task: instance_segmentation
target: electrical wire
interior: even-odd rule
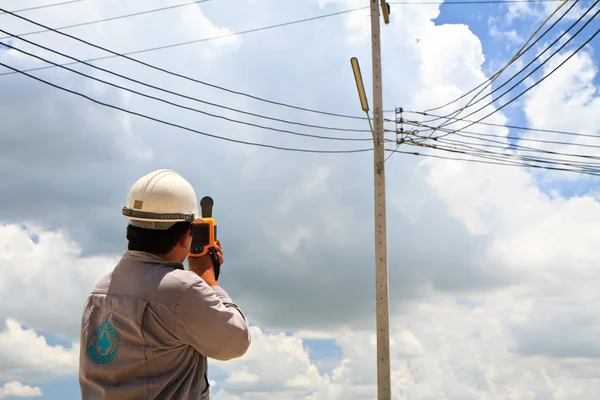
[[[480,157],[485,157],[489,159],[500,160],[505,159],[516,160],[520,162],[531,162],[543,165],[556,165],[564,167],[571,167],[578,171],[593,172],[600,175],[600,165],[585,164],[585,165],[548,159],[541,157],[533,157],[524,155],[512,154],[501,154],[485,150],[469,148],[468,146],[464,146],[457,148],[455,145],[454,149],[447,147],[436,145],[431,145],[432,148],[447,150],[466,151],[472,155],[476,155]]]
[[[475,144],[452,139],[441,139],[435,142],[437,143],[448,144],[472,150],[510,157],[518,156],[519,157],[526,157],[533,160],[533,159],[540,160],[567,165],[583,166],[595,168],[600,168],[600,164],[597,164],[581,161],[554,158],[538,156],[534,157],[526,154],[508,153],[503,153],[493,152],[479,148],[481,147],[506,149],[507,146],[503,146],[490,144]],[[584,158],[593,160],[600,161],[600,157],[588,155],[575,155],[573,154],[556,152],[539,149],[520,148],[512,148],[509,150],[520,150],[524,152],[541,153],[564,156]]]
[[[163,99],[136,91],[107,81],[103,80],[73,69],[64,66],[60,66],[62,68],[79,75],[116,88],[135,94],[158,101],[183,109],[196,112],[215,118],[220,118],[232,122],[263,129],[295,135],[327,140],[350,141],[371,141],[371,139],[365,138],[352,138],[332,137],[309,134],[275,128],[247,122],[233,119],[223,116],[210,113],[194,108],[189,107]],[[42,61],[58,66],[58,64],[39,56],[0,42],[1,45]],[[2,29],[0,32],[4,32]]]
[[[211,0],[198,0],[196,1],[159,8],[138,12],[92,21],[59,27],[54,29],[58,31],[72,28],[84,26],[127,18],[142,15],[173,9],[182,7],[190,5],[198,4],[210,1]],[[24,37],[41,33],[48,32],[47,30],[39,30],[25,33],[19,34],[20,37]],[[9,38],[8,36],[6,37],[0,37],[0,41]]]
[[[91,43],[82,39],[57,30],[42,24],[0,8],[0,10],[15,17],[85,44],[112,54],[111,56],[98,57],[86,60],[88,62],[102,60],[117,57],[121,57],[152,69],[177,77],[196,83],[263,102],[302,111],[325,115],[351,119],[364,120],[365,117],[340,114],[312,109],[293,105],[264,98],[239,91],[237,91],[213,84],[162,68],[129,56],[129,55],[142,53],[195,43],[238,35],[291,25],[353,12],[369,8],[370,7],[361,7],[304,19],[244,31],[210,38],[200,39],[125,53],[119,53],[101,46]],[[26,72],[50,68],[55,68],[46,66],[24,70]],[[14,72],[0,74],[0,76],[5,75],[13,74]],[[67,65],[77,64],[77,62],[62,64]]]
[[[498,112],[538,85],[550,76],[589,43],[600,32],[599,28],[592,36],[556,67],[546,75],[512,99],[506,103],[480,119],[454,131],[443,135],[441,137],[447,136],[453,133],[459,132],[485,119]],[[562,46],[557,51],[559,51],[573,38],[578,35],[585,26],[585,25]],[[493,100],[491,103],[468,115],[469,116],[474,114],[480,111],[489,105],[493,104]],[[598,14],[599,10],[586,24],[586,25]],[[517,82],[509,91],[518,85]],[[543,64],[536,68],[537,71]]]
[[[390,153],[384,160],[383,163],[386,163],[389,159],[389,158],[393,156],[394,153]],[[398,150],[401,144],[402,143],[397,143],[395,150]]]
[[[452,157],[440,156],[435,154],[429,153],[422,153],[411,151],[385,149],[389,152],[410,155],[435,158],[447,160],[460,161],[480,163],[484,164],[499,165],[512,166],[523,167],[523,164],[510,161],[503,162],[501,161],[497,162],[487,161],[483,161],[475,159],[458,158]],[[445,150],[429,146],[422,146],[438,150]],[[477,155],[472,155],[466,152],[460,152],[461,154],[470,155],[475,157]],[[456,153],[460,153],[457,150]]]
[[[587,148],[600,149],[600,145],[596,145],[581,143],[548,140],[542,139],[535,139],[523,137],[518,137],[507,135],[507,136],[468,131],[462,131],[459,133],[449,129],[443,128],[436,128],[411,121],[405,121],[406,124],[424,128],[428,130],[441,130],[439,131],[454,133],[458,136],[473,138],[475,139],[484,141],[483,137],[490,137],[521,141],[528,141],[537,143],[552,144],[568,146],[582,147]],[[573,135],[582,137],[600,139],[600,136],[596,135],[580,134],[573,134]],[[506,144],[504,142],[499,142],[491,140],[490,142]]]
[[[82,0],[70,0],[68,1],[67,1],[56,3],[49,4],[38,6],[20,9],[11,11],[12,12],[0,12],[0,16],[6,13],[21,13],[40,9],[47,8],[64,5],[84,1]]]
[[[526,167],[539,169],[578,173],[587,175],[600,176],[600,171],[590,171],[582,169],[573,169],[525,163],[524,162],[506,161],[501,158],[463,151],[431,146],[432,145],[420,144],[413,144],[408,142],[406,144],[431,148],[437,150],[480,158],[480,159],[475,159],[457,158],[441,156],[434,154],[414,152],[398,150],[394,152],[404,154],[450,160],[470,162],[485,164],[499,165],[520,167],[521,168]],[[486,160],[493,160],[491,161],[482,161],[481,159]],[[392,151],[394,150],[386,149],[386,151]]]
[[[451,114],[452,116],[456,117],[471,106],[473,101],[488,87],[511,65],[521,56],[527,45],[541,29],[567,2],[562,2],[542,23],[533,33],[526,42],[508,62],[505,66],[494,75],[488,81],[475,96],[472,97],[467,104]],[[577,4],[578,0],[576,0],[571,6],[551,27],[552,28],[559,21],[566,16],[573,7]],[[540,36],[535,43],[540,40],[544,36]],[[542,55],[536,55],[534,60],[540,57]],[[514,76],[509,81],[521,72],[521,71]]]
[[[538,28],[530,37],[527,42],[511,59],[503,68],[499,70],[490,78],[461,96],[441,106],[425,110],[428,112],[447,107],[449,105],[461,100],[485,85],[488,86],[501,74],[505,71],[508,66],[509,66],[525,54],[543,38],[547,34],[570,12],[573,7],[577,4],[578,0],[575,0],[569,9],[562,15],[548,28],[529,46],[525,48],[524,47],[558,10],[564,6],[567,2],[563,2]],[[481,91],[470,100],[473,101],[481,92]],[[456,113],[456,110],[454,113],[448,114],[449,115]],[[432,123],[433,121],[427,121]]]
[[[220,108],[248,115],[259,118],[295,125],[328,130],[354,132],[369,132],[368,130],[362,129],[354,129],[324,126],[292,121],[287,120],[254,113],[222,105],[217,103],[211,102],[195,97],[187,95],[143,82],[121,74],[93,65],[61,52],[52,49],[16,35],[4,30],[0,29],[0,32],[9,35],[32,45],[67,58],[80,62],[90,67],[118,77],[153,89],[190,100]],[[1,45],[25,54],[43,61],[49,64],[80,74],[80,73],[63,65],[57,63],[51,62],[46,59],[39,57],[12,46],[0,42]],[[350,139],[344,138],[344,140],[364,140],[362,139]],[[84,76],[95,79],[87,75],[83,74]],[[102,80],[99,80],[104,83],[108,83]]]
[[[309,153],[325,153],[329,154],[342,153],[356,153],[372,151],[372,148],[348,150],[318,150],[284,147],[254,142],[244,141],[204,132],[177,124],[166,121],[133,111],[125,109],[121,107],[102,102],[96,99],[79,92],[72,90],[50,82],[8,65],[0,62],[0,66],[5,67],[37,81],[72,94],[82,97],[94,103],[120,111],[133,115],[148,119],[152,121],[189,131],[200,135],[235,143],[268,148],[279,150]]]
[[[544,3],[564,1],[574,1],[572,0],[475,0],[473,1],[445,1],[441,2],[429,1],[417,1],[393,2],[389,2],[390,5],[425,5],[429,4],[436,5],[458,5],[481,4],[496,4],[519,3]]]
[[[428,157],[440,159],[458,161],[473,162],[487,164],[498,165],[515,166],[522,167],[522,165],[513,163],[505,162],[507,163],[501,162],[493,162],[470,159],[439,156],[434,154],[426,153],[421,153],[412,151],[396,150],[387,149],[385,150],[394,154],[396,153],[415,156]]]
[[[432,116],[442,118],[450,119],[463,122],[474,122],[481,125],[508,128],[512,129],[555,134],[570,135],[587,137],[596,138],[600,138],[598,135],[583,134],[564,131],[539,128],[535,128],[525,127],[507,124],[501,124],[486,122],[478,122],[462,118],[444,117],[423,112],[405,110],[406,113],[418,114],[426,116]],[[419,124],[431,129],[436,129],[443,130],[448,128],[435,128],[422,124],[426,121],[404,121],[408,123]],[[480,133],[468,132],[467,133],[477,134],[484,136],[501,136]],[[534,139],[518,138],[514,139],[527,140],[532,140]],[[388,120],[386,122],[392,122],[394,121]]]
[[[509,89],[485,106],[467,115],[466,118],[478,112],[497,101],[513,89],[523,82],[556,55],[563,48],[571,41],[596,17],[600,11],[600,10],[585,23],[585,24],[558,49],[532,71]],[[597,5],[600,0],[596,0],[594,4],[583,14],[565,31],[539,54],[518,72],[500,86],[493,90],[489,95],[490,97],[506,85],[530,66],[558,42],[576,25]],[[462,108],[461,112],[484,100],[485,97],[482,98],[473,103]],[[456,123],[447,121],[439,126],[447,126]]]
[[[461,100],[485,85],[489,83],[493,80],[512,63],[529,51],[534,46],[551,30],[566,16],[579,0],[575,0],[573,5],[535,40],[531,45],[524,49],[519,50],[507,65],[495,73],[488,79],[464,94],[449,102],[440,106],[428,109],[423,112],[418,112],[424,115],[429,115],[434,116],[434,118],[426,121],[421,121],[427,123],[436,121],[440,119],[453,119],[449,116],[456,113],[457,110],[445,116],[430,114],[429,111],[441,109]],[[506,2],[514,2],[518,3],[543,2],[543,0],[516,0]],[[539,30],[555,12],[562,7],[562,5],[555,10],[533,34],[528,41],[532,38],[535,33]],[[395,112],[395,110],[385,110],[384,113],[390,113]],[[573,1],[573,0],[547,0],[550,1]],[[501,1],[490,1],[490,3],[501,3]],[[446,2],[442,4],[448,4],[449,2]],[[460,3],[458,2],[450,2],[450,3]],[[511,80],[516,76],[514,74]],[[474,98],[475,98],[480,94],[478,93]],[[464,2],[468,4],[472,2]]]
[[[524,164],[523,161],[541,164],[556,165],[575,168],[576,169],[568,169],[573,172],[590,173],[594,175],[600,175],[600,164],[578,161],[536,156],[524,155],[513,153],[500,153],[486,150],[476,146],[506,149],[508,147],[513,147],[514,151],[515,144],[507,146],[506,143],[499,142],[502,146],[483,144],[476,144],[447,139],[436,140],[436,144],[423,144],[423,142],[416,142],[415,139],[427,139],[420,136],[414,131],[407,133],[414,136],[406,139],[404,143],[414,146],[419,146],[426,147],[438,150],[443,150],[497,161],[501,161],[493,164],[505,165],[526,166],[533,166],[530,164]],[[520,150],[534,152],[538,152],[569,157],[580,157],[595,160],[600,160],[600,157],[581,155],[575,155],[529,148],[520,148]],[[407,154],[420,155],[413,152],[400,152]],[[565,168],[555,168],[553,167],[549,169],[568,170]],[[466,161],[472,161],[474,160],[456,159]],[[391,150],[391,154],[396,153]],[[454,146],[450,149],[448,146]]]
[[[466,146],[475,150],[475,147],[471,147],[471,145],[476,146],[507,149],[525,151],[523,152],[541,153],[567,157],[582,158],[600,161],[600,157],[590,155],[559,152],[538,148],[534,148],[517,144],[508,144],[504,142],[482,138],[481,137],[473,136],[458,133],[455,135],[469,139],[474,139],[485,143],[476,143],[470,142],[468,143],[455,140],[440,138],[432,138],[435,142],[455,144]],[[600,149],[600,146],[582,145],[584,147],[588,147]],[[571,145],[571,143],[562,143],[560,144]],[[578,161],[572,161],[576,163],[582,163]],[[568,160],[558,160],[561,161],[570,161]],[[486,144],[488,143],[494,143],[492,144]],[[417,137],[421,136],[415,135]]]

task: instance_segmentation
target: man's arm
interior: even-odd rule
[[[194,347],[198,352],[207,357],[223,361],[240,357],[245,354],[251,342],[250,334],[247,322],[241,311],[224,290],[219,286],[212,287],[199,278],[184,294],[178,310],[175,332],[178,338],[185,343]]]

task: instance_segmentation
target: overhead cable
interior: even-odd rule
[[[479,142],[468,142],[468,143],[455,140],[451,143],[457,143],[463,145],[467,145],[487,147],[507,149],[510,150],[518,150],[526,152],[541,153],[567,157],[582,158],[600,161],[600,157],[596,156],[577,153],[571,153],[554,151],[542,148],[538,148],[526,146],[520,144],[508,143],[496,140],[488,139],[477,136],[469,135],[462,133],[455,133],[455,135],[468,139],[473,139]],[[451,139],[439,138],[431,138],[433,141],[442,143],[451,142]],[[600,149],[600,145],[593,145],[579,144],[579,146],[597,149]],[[568,145],[577,145],[572,143],[558,142],[553,142]],[[423,138],[417,133],[413,133],[414,137]],[[416,126],[420,126],[418,123]]]
[[[447,106],[463,99],[480,88],[484,89],[488,86],[511,65],[522,56],[528,52],[532,48],[566,16],[577,3],[579,0],[575,0],[571,6],[548,28],[532,43],[527,47],[525,47],[527,44],[555,13],[567,3],[564,2],[557,8],[554,11],[549,17],[545,19],[539,27],[533,33],[525,44],[515,54],[507,64],[488,79],[461,96],[443,105],[425,110],[427,112],[447,107]],[[470,100],[472,101],[482,92],[480,91]],[[448,114],[448,116],[457,113],[455,112]]]
[[[210,1],[211,0],[198,0],[196,1],[159,8],[138,12],[112,17],[87,22],[68,25],[60,27],[54,29],[58,31],[72,28],[84,26],[127,18],[142,15],[173,9],[183,7],[185,6],[198,4]],[[20,37],[28,36],[46,32],[50,32],[47,30],[38,30],[19,34]],[[8,36],[6,37],[0,37],[0,41],[9,38]]]
[[[594,145],[585,143],[581,143],[560,141],[522,137],[518,137],[507,135],[507,136],[469,131],[464,131],[457,132],[453,130],[445,128],[438,128],[425,125],[415,121],[405,121],[406,124],[424,128],[428,131],[435,131],[435,130],[452,133],[458,136],[473,138],[479,140],[485,140],[484,137],[492,137],[507,140],[526,141],[538,143],[551,144],[599,149],[600,149],[600,145]],[[581,137],[592,138],[600,140],[600,136],[596,135],[580,134],[572,134]],[[505,143],[491,140],[491,142],[498,143]]]
[[[486,122],[476,122],[472,120],[461,118],[445,117],[428,113],[416,111],[411,111],[403,110],[407,113],[418,114],[425,116],[430,116],[464,122],[474,122],[481,125],[498,127],[529,131],[547,133],[577,136],[600,138],[598,135],[593,135],[577,133],[559,130],[526,127],[509,124],[502,124]],[[444,130],[449,128],[436,128],[422,124],[426,121],[409,121],[407,122],[417,123],[432,129]],[[480,135],[489,136],[489,134],[477,133],[469,132],[471,133]],[[393,122],[392,120],[388,120],[388,122]]]
[[[355,129],[325,126],[292,121],[287,120],[250,112],[208,101],[193,96],[189,96],[184,94],[153,85],[147,83],[116,72],[87,63],[69,55],[20,37],[0,28],[0,32],[11,36],[21,40],[27,43],[45,50],[82,63],[90,67],[118,77],[159,91],[204,104],[260,118],[288,124],[321,129],[338,131],[359,132],[370,132],[365,129]],[[109,83],[79,72],[73,69],[69,68],[64,64],[59,64],[7,44],[0,42],[0,45],[38,59],[47,63],[104,83]],[[212,116],[216,115],[208,113],[197,110],[197,111]],[[123,89],[120,85],[110,85]],[[346,138],[349,140],[364,140],[362,139],[352,139]],[[220,116],[215,117],[228,119]],[[240,121],[229,119],[235,122]]]
[[[540,153],[566,157],[583,158],[595,161],[600,161],[600,157],[591,155],[564,153],[541,149],[518,146],[504,146],[496,144],[478,143],[466,142],[450,138],[446,139],[440,139],[435,142],[440,143],[459,146],[472,150],[475,150],[510,157],[516,156],[525,157],[536,157],[537,159],[559,163],[565,163],[600,168],[600,164],[596,163],[596,164],[584,161],[580,161],[567,159],[538,156],[533,156],[526,154],[520,154],[516,152],[518,150],[527,153]],[[497,152],[492,152],[480,147],[491,148],[499,148],[505,150],[515,151],[515,153]]]
[[[565,167],[570,167],[577,171],[588,172],[593,172],[596,174],[600,174],[600,164],[592,164],[578,163],[558,160],[541,157],[535,157],[526,155],[498,153],[482,149],[478,149],[467,146],[454,146],[453,148],[440,145],[430,145],[429,147],[437,149],[448,150],[466,151],[468,154],[475,155],[482,157],[486,157],[490,159],[501,160],[515,160],[544,165],[555,165]]]
[[[442,6],[449,5],[459,5],[482,4],[499,4],[522,3],[545,3],[565,1],[565,2],[574,0],[475,0],[471,1],[406,1],[402,2],[398,1],[394,2],[389,2],[390,5],[438,5]]]
[[[432,158],[455,161],[460,161],[492,165],[509,166],[522,168],[527,167],[539,169],[556,170],[566,172],[572,172],[590,175],[600,176],[600,173],[596,173],[556,167],[549,167],[541,165],[533,165],[520,162],[499,160],[498,158],[483,156],[476,154],[472,154],[468,152],[449,149],[435,148],[433,149],[436,150],[466,155],[477,158],[463,158],[443,156],[431,153],[424,153],[406,150],[396,150],[386,149],[386,151],[396,153],[427,158]],[[491,161],[485,161],[487,160],[493,160]]]
[[[560,9],[566,5],[566,2],[562,2],[559,7],[557,7],[552,14],[548,16],[529,38],[526,42],[509,61],[506,65],[487,81],[487,83],[470,99],[466,105],[451,113],[449,115],[456,117],[464,111],[472,106],[476,98],[488,87],[511,65],[523,54],[527,45],[539,31]],[[550,28],[543,33],[545,34],[540,36],[528,49],[533,47],[542,37],[570,12],[573,7],[577,4],[578,0],[575,1],[568,10],[566,10],[564,14],[560,16]],[[524,70],[524,69],[515,74],[506,82],[501,87],[505,85]],[[542,56],[539,53],[529,65]],[[439,126],[445,126],[449,122],[444,122]],[[475,104],[486,98],[483,97],[475,103]],[[496,88],[492,93],[498,90]]]
[[[465,119],[497,101],[523,82],[556,55],[563,48],[579,34],[598,14],[600,10],[598,10],[595,15],[590,18],[584,25],[559,48],[532,71],[509,89],[491,101],[486,105],[476,111],[472,112],[465,117]],[[557,43],[576,25],[591,11],[600,0],[596,0],[596,2],[583,14],[565,31],[539,54],[518,72],[500,86],[493,90],[488,96],[491,96],[505,86],[516,77],[524,71],[536,61],[551,48]],[[484,100],[486,98],[483,97],[471,104],[462,108],[461,112]],[[447,126],[456,122],[447,122],[446,121],[439,126]]]
[[[70,0],[68,1],[61,2],[57,3],[54,3],[43,5],[32,7],[19,9],[10,11],[11,12],[0,12],[0,16],[6,13],[22,13],[35,10],[52,7],[65,5],[73,3],[75,3],[83,1],[84,0]]]
[[[367,117],[347,115],[317,110],[293,105],[264,98],[239,91],[232,90],[219,85],[213,84],[162,68],[129,56],[129,55],[136,54],[195,43],[248,33],[290,25],[353,12],[365,9],[370,7],[361,7],[343,11],[295,21],[229,34],[217,37],[207,38],[190,41],[164,46],[124,53],[119,53],[69,34],[62,32],[50,27],[0,8],[0,10],[15,17],[77,41],[112,54],[111,56],[100,57],[84,60],[87,62],[95,61],[117,57],[121,57],[128,60],[155,70],[177,77],[196,83],[224,91],[230,93],[246,97],[259,101],[288,108],[319,114],[351,119],[363,120]],[[23,72],[27,72],[50,68],[55,68],[47,66],[23,70]],[[79,62],[73,62],[62,65],[69,65],[76,64]],[[0,74],[5,76],[14,72]]]
[[[447,136],[455,132],[461,131],[485,119],[498,112],[538,85],[553,74],[557,70],[561,67],[591,41],[600,32],[600,28],[587,40],[556,67],[551,71],[536,82],[534,83],[522,92],[501,106],[480,119],[452,132],[442,135],[442,137]],[[578,35],[585,26],[585,25],[562,46],[557,51],[559,51],[575,37]],[[467,116],[475,114],[493,103],[493,101],[490,103]],[[509,91],[516,87],[520,82],[512,87]],[[544,64],[543,63],[535,69],[537,70]],[[598,14],[599,10],[589,22]]]
[[[147,119],[156,122],[185,130],[204,136],[210,137],[216,139],[235,143],[268,148],[279,150],[296,152],[311,153],[320,153],[333,154],[369,152],[372,148],[357,149],[351,150],[317,150],[297,148],[292,148],[253,142],[234,139],[209,133],[204,132],[191,128],[159,119],[148,115],[125,109],[121,107],[105,103],[82,93],[69,89],[53,83],[32,75],[26,72],[0,62],[0,66],[5,67],[37,81],[72,94],[82,97],[94,103]]]
[[[183,109],[196,112],[208,116],[225,120],[231,122],[245,125],[267,130],[270,130],[294,135],[314,138],[327,140],[350,141],[371,141],[371,139],[365,138],[352,138],[334,137],[315,135],[286,130],[252,123],[238,120],[200,110],[196,108],[189,107],[160,98],[139,92],[110,82],[92,76],[65,66],[60,66],[60,67],[83,77],[135,94],[171,105]],[[0,42],[0,45],[17,51],[29,56],[54,65],[59,66],[58,64],[39,56]],[[1,28],[0,32],[4,32]]]
[[[600,169],[595,171],[577,168],[565,168],[547,165],[544,163],[541,165],[528,162],[519,162],[511,160],[507,160],[501,157],[480,154],[476,152],[471,152],[446,148],[423,144],[415,144],[418,146],[426,147],[441,151],[465,155],[478,158],[479,159],[454,158],[439,156],[434,154],[414,152],[398,150],[394,152],[420,156],[438,158],[451,160],[482,163],[482,164],[505,165],[505,166],[526,167],[538,169],[578,173],[588,175],[600,176]],[[409,145],[416,145],[409,142],[406,143]],[[394,150],[385,150],[389,152]],[[480,159],[487,160],[489,161],[483,161]]]

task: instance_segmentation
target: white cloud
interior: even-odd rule
[[[290,336],[280,333],[267,333],[257,327],[252,327],[251,331],[253,343],[249,350],[243,358],[224,363],[219,361],[214,363],[228,372],[229,376],[223,381],[218,383],[216,387],[222,387],[228,395],[239,395],[243,398],[262,398],[266,395],[283,399],[292,397],[298,393],[310,394],[318,389],[327,378],[320,375],[318,369],[311,361],[301,339],[295,336]],[[260,393],[264,393],[261,397]]]
[[[593,377],[600,366],[600,360],[589,353],[587,359],[567,356],[549,357],[519,354],[513,350],[514,338],[509,327],[523,309],[517,290],[508,290],[501,293],[471,296],[461,299],[445,296],[435,296],[426,301],[414,303],[408,313],[392,315],[391,358],[393,398],[403,399],[426,398],[495,399],[523,399],[547,396],[558,399],[593,399],[600,394],[600,383]],[[232,375],[213,386],[218,392],[217,399],[265,399],[274,397],[284,399],[368,399],[374,397],[376,389],[375,336],[372,332],[339,330],[331,333],[343,350],[344,356],[331,374],[319,374],[298,338],[275,333],[267,334],[254,327],[255,340],[251,353],[239,360],[217,364]],[[540,344],[555,327],[548,327],[547,331],[538,333],[537,340]]]
[[[65,33],[119,52],[128,52],[163,46],[188,41],[226,35],[234,32],[227,27],[220,26],[205,15],[213,9],[210,3],[200,3],[196,5],[190,5],[152,13],[85,26],[65,29]],[[149,10],[177,5],[182,3],[174,0],[155,0],[137,4],[133,3],[123,3],[116,0],[107,0],[100,2],[82,2],[52,9],[43,9],[21,14],[26,18],[47,26],[58,27],[98,20]],[[78,57],[87,58],[97,57],[101,51],[74,41],[62,35],[42,33],[25,37],[29,40],[43,44]],[[205,58],[217,56],[224,51],[233,50],[240,41],[240,37],[232,36],[227,38],[207,42],[197,49]],[[14,34],[44,30],[41,27],[14,17],[3,16],[3,29]],[[165,19],[173,21],[163,33],[157,35],[145,28],[149,26],[156,26],[164,23]],[[35,48],[18,40],[13,43],[22,49]],[[10,4],[2,6],[9,10],[19,8],[20,2],[15,2],[12,8]],[[27,60],[29,64],[41,64],[39,60]],[[54,55],[52,60],[64,60],[64,58]],[[61,9],[70,12],[56,12]]]
[[[21,377],[26,376],[45,377],[43,378],[76,375],[78,363],[79,347],[78,342],[74,342],[68,349],[60,345],[50,346],[42,335],[38,335],[34,330],[25,328],[15,320],[7,319],[5,328],[0,334],[0,379],[15,376]]]
[[[553,155],[552,158],[560,158],[568,162],[594,164],[594,158],[600,156],[600,141],[596,136],[600,131],[600,99],[598,86],[594,83],[598,73],[598,68],[590,51],[583,50],[574,55],[572,51],[556,56],[545,65],[542,73],[536,80],[546,76],[569,56],[573,55],[565,64],[526,95],[524,111],[531,127],[571,132],[579,135],[552,134],[541,132],[527,132],[522,136],[527,139],[552,141],[560,143],[542,143],[527,141],[521,143],[535,149],[566,154],[562,156]],[[578,180],[584,177],[573,174],[552,173],[545,176],[545,180]],[[573,157],[568,154],[576,155],[584,157]]]
[[[510,29],[505,31],[499,29],[492,21],[491,17],[489,22],[490,26],[490,36],[497,38],[501,38],[504,37],[511,42],[516,43],[521,43],[525,40],[519,35],[515,29]],[[507,48],[508,50],[508,45]]]
[[[533,20],[534,24],[539,25],[550,15],[559,8],[559,10],[547,24],[544,29],[555,21],[573,5],[573,9],[564,17],[564,21],[571,21],[576,19],[582,14],[584,9],[589,6],[587,4],[582,7],[581,4],[573,4],[569,2],[561,3],[548,2],[542,3],[528,2],[523,2],[519,3],[512,3],[508,5],[508,11],[505,18],[507,23],[512,23],[516,21],[529,21]]]
[[[0,290],[3,298],[15,300],[0,303],[0,319],[9,318],[17,320],[32,328],[53,333],[72,340],[77,339],[79,332],[79,320],[85,297],[97,279],[116,264],[118,257],[80,257],[81,250],[61,232],[53,232],[31,227],[24,229],[16,225],[0,225]],[[31,237],[36,234],[37,244]]]
[[[21,171],[2,199],[2,219],[14,223],[0,226],[0,294],[16,301],[0,303],[0,318],[9,322],[1,335],[13,380],[44,369],[45,362],[61,374],[74,373],[77,350],[49,345],[40,332],[50,332],[76,341],[82,303],[94,280],[114,265],[124,244],[120,206],[130,185],[142,170],[167,166],[180,170],[203,193],[216,193],[228,260],[223,272],[224,284],[252,321],[257,321],[250,350],[242,360],[213,364],[228,372],[226,378],[211,377],[220,399],[306,398],[316,400],[373,398],[376,383],[373,329],[371,155],[347,159],[285,154],[226,145],[107,112],[87,103],[77,108],[63,97],[11,77],[4,98],[4,121],[14,121],[0,148],[4,170]],[[532,175],[512,168],[396,157],[389,160],[389,222],[393,387],[395,398],[524,399],[537,397],[595,399],[600,392],[597,381],[600,323],[596,295],[599,198],[595,195],[571,197],[543,192]],[[360,13],[273,32],[241,37],[185,49],[143,54],[143,59],[195,77],[270,98],[352,114],[358,108],[348,57],[358,55],[369,87],[368,12]],[[439,6],[393,7],[391,26],[382,26],[386,103],[418,109],[441,105],[486,80],[481,42],[465,24],[434,25]],[[590,55],[582,53],[525,99],[525,110],[532,125],[597,133],[596,68]],[[143,22],[102,26],[80,31],[87,39],[121,51],[233,31],[223,23],[227,17],[206,5],[201,10],[179,9],[168,19],[163,13]],[[321,146],[207,119],[92,86],[50,70],[45,73],[63,84],[208,131],[247,139],[315,147]],[[114,59],[103,64],[140,79],[237,107],[296,120],[299,114],[221,93]],[[82,4],[74,13],[38,13],[54,26],[126,12],[116,1],[96,4],[93,13]],[[322,360],[312,359],[303,339],[335,339],[344,356],[329,372],[320,371]],[[278,8],[254,4],[235,9],[247,24],[271,23],[283,15]],[[96,52],[46,34],[44,42],[84,57]],[[359,1],[321,1],[320,5],[358,6]],[[325,123],[325,117],[301,114],[306,122]],[[89,148],[103,151],[99,161],[90,156]],[[499,112],[489,121],[504,123],[507,118]],[[26,217],[40,226],[19,227]],[[159,15],[169,20],[171,29],[156,29],[165,26]],[[65,146],[57,146],[48,138],[60,138]],[[490,129],[486,133],[506,134],[508,130]],[[291,336],[277,333],[301,328]],[[39,235],[38,245],[30,236]]]
[[[0,389],[0,398],[13,397],[39,397],[43,395],[43,394],[40,388],[22,384],[21,382],[15,381],[11,381],[4,384]]]
[[[532,189],[532,184],[524,172],[497,167],[477,174],[469,173],[471,184],[463,187],[441,186],[452,182],[464,172],[455,170],[438,181],[431,179],[430,183],[444,195],[451,192],[457,197],[444,197],[448,205],[465,203],[479,206],[464,209],[472,213],[456,214],[466,225],[470,219],[479,218],[494,240],[487,250],[507,268],[520,271],[525,278],[520,285],[485,294],[478,293],[447,296],[432,294],[428,299],[413,302],[401,312],[392,312],[392,366],[395,397],[400,398],[419,398],[431,396],[454,398],[521,399],[533,393],[565,398],[593,399],[600,389],[591,378],[598,367],[595,338],[599,334],[600,318],[588,304],[596,304],[599,298],[589,278],[598,262],[593,243],[600,239],[593,235],[598,222],[589,217],[600,214],[598,200],[591,198],[549,198]],[[225,363],[213,363],[228,372],[228,377],[215,383],[214,387],[221,390],[216,398],[227,399],[307,398],[320,399],[372,398],[375,388],[374,334],[363,330],[334,329],[327,332],[305,332],[290,336],[252,327],[253,345],[243,359]],[[12,360],[10,370],[25,373],[34,371],[73,372],[77,361],[76,351],[48,345],[42,337],[10,320],[6,330],[0,337],[3,359]],[[311,360],[301,338],[334,338],[343,351],[343,358],[331,373],[320,373],[317,367],[318,360]],[[64,254],[65,238],[58,234],[37,231],[48,261],[55,262]],[[22,254],[35,252],[29,232],[8,225],[10,236],[22,242],[15,252],[4,252],[4,259],[17,260]],[[513,174],[495,182],[505,189],[500,193],[489,182],[489,176],[499,178],[511,170]],[[80,265],[73,246],[73,265]],[[432,168],[432,177],[439,175],[438,168]],[[559,279],[567,273],[569,282]],[[482,216],[497,215],[491,220]]]

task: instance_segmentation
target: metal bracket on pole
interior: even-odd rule
[[[395,111],[396,116],[395,120],[396,124],[396,144],[399,145],[405,142],[406,137],[404,135],[404,126],[403,128],[404,120],[402,114],[404,109],[400,108],[396,108]],[[400,127],[397,126],[400,125]]]

